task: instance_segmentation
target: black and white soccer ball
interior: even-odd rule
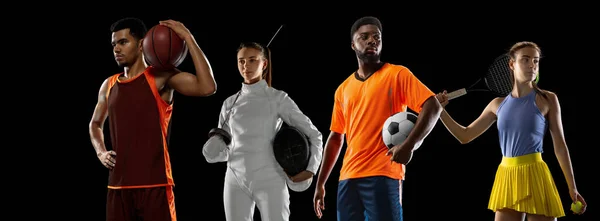
[[[417,115],[411,112],[406,111],[404,112],[399,112],[391,116],[384,122],[382,130],[382,136],[384,144],[389,148],[391,148],[404,142],[404,141],[415,126],[417,119]],[[422,142],[418,142],[415,146],[414,150],[418,149],[421,146]]]

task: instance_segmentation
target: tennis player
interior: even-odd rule
[[[510,58],[509,65],[514,75],[514,82],[512,91],[508,96],[496,98],[491,101],[476,120],[466,127],[462,126],[452,119],[445,109],[441,115],[441,120],[445,126],[456,139],[465,144],[470,142],[482,134],[496,121],[499,134],[501,150],[503,157],[497,171],[490,198],[488,208],[495,212],[495,221],[523,220],[525,215],[530,220],[545,221],[565,216],[560,197],[548,167],[542,158],[543,146],[543,139],[548,126],[553,140],[555,154],[568,184],[570,196],[574,202],[581,201],[584,206],[580,213],[585,212],[586,203],[578,191],[576,186],[568,150],[563,133],[561,114],[561,108],[556,94],[550,91],[540,89],[535,82],[539,68],[541,51],[537,44],[530,42],[517,42],[509,51]],[[436,97],[444,107],[448,104],[448,98],[445,90]]]

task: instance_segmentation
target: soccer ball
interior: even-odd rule
[[[409,112],[399,112],[389,117],[384,123],[382,130],[382,136],[384,144],[389,148],[391,148],[402,143],[407,137],[412,130],[417,120],[417,116],[413,113]],[[421,146],[422,142],[418,142],[415,146],[414,150],[418,149]]]

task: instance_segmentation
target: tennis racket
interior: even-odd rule
[[[512,90],[513,80],[512,75],[512,71],[509,67],[509,62],[510,58],[507,54],[503,54],[495,59],[488,69],[487,73],[470,86],[467,88],[462,88],[454,91],[447,94],[449,100],[465,95],[471,92],[490,92],[498,96],[505,96],[509,94]]]

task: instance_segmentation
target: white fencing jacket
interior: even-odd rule
[[[269,87],[264,79],[251,85],[243,84],[240,92],[233,95],[226,99],[222,106],[219,118],[219,127],[232,134],[232,142],[228,147],[219,136],[213,136],[206,142],[203,148],[203,153],[208,163],[228,162],[228,166],[234,171],[237,176],[243,176],[248,180],[258,179],[261,174],[261,168],[274,167],[283,170],[274,157],[272,144],[276,133],[281,126],[281,119],[287,124],[298,129],[309,137],[311,144],[310,148],[311,154],[307,170],[316,175],[321,162],[323,149],[322,133],[312,124],[310,119],[304,114],[286,92]],[[312,178],[302,182],[294,183],[286,175],[287,184],[290,189],[299,192],[306,190],[311,184]]]

